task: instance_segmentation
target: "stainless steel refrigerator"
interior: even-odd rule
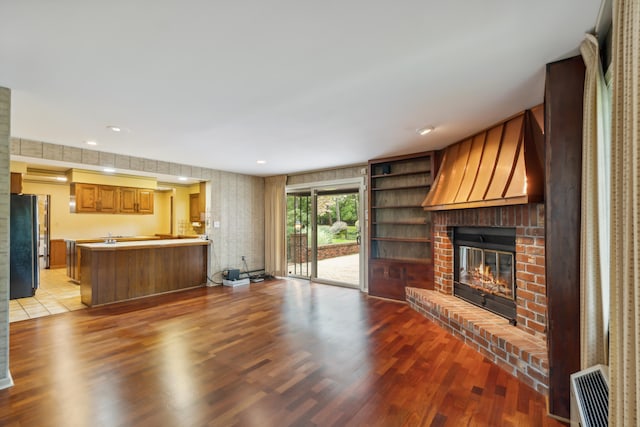
[[[38,208],[37,195],[23,195],[11,194],[10,205],[10,299],[29,297],[33,296],[39,284],[38,245]]]

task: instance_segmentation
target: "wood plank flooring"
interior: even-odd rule
[[[235,288],[202,288],[163,296],[10,323],[10,367],[16,386],[0,391],[0,426],[333,426],[561,426],[559,422],[547,417],[544,398],[403,304],[368,297],[356,290],[292,280],[277,280]]]

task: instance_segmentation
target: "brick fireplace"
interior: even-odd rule
[[[548,369],[548,356],[546,340],[547,310],[545,275],[545,243],[544,204],[531,204],[438,211],[433,212],[434,236],[434,290],[407,288],[407,301],[413,308],[440,325],[504,369],[541,393],[547,395],[549,383]],[[511,325],[507,319],[454,296],[454,255],[453,234],[455,227],[515,228],[515,260],[516,326]]]

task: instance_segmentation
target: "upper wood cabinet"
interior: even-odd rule
[[[75,212],[80,213],[117,213],[118,207],[118,187],[93,184],[73,183],[71,186],[71,193],[75,198]],[[74,211],[72,204],[72,212]]]
[[[118,194],[118,188],[111,186],[103,186],[98,186],[98,190],[97,211],[104,213],[116,213],[118,208],[118,202],[117,204]]]
[[[75,198],[75,204],[71,203],[71,211],[79,213],[89,213],[98,212],[98,207],[97,203],[98,199],[98,185],[93,184],[71,183],[71,196]]]
[[[11,194],[21,194],[22,192],[22,174],[20,173],[11,172],[10,177],[11,177],[10,190]]]
[[[72,203],[71,211],[78,213],[110,213],[133,214],[137,213],[148,214],[153,214],[154,210],[154,191],[150,189],[144,189],[103,185],[79,183],[71,183],[71,197],[75,199],[75,204]]]
[[[137,195],[137,188],[126,188],[122,187],[124,188],[120,188],[120,206],[119,211],[122,213],[136,213]]]
[[[120,187],[120,213],[132,213],[153,214],[154,210],[154,194],[153,190],[127,187]]]
[[[200,197],[199,193],[189,194],[190,208],[190,222],[200,222]]]
[[[137,204],[138,213],[147,214],[153,214],[154,210],[154,191],[149,189],[138,189],[137,194],[137,200],[138,206]]]

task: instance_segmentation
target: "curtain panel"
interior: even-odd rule
[[[287,179],[286,175],[282,175],[265,178],[265,271],[275,276],[286,276],[287,269],[286,252],[286,192],[285,188]]]
[[[636,0],[614,0],[612,19],[613,54],[612,99],[612,113],[611,230],[611,299],[610,352],[610,393],[609,424],[613,426],[637,426],[640,401],[640,385],[638,376],[640,371],[640,2]]]
[[[610,200],[610,99],[604,76],[599,53],[599,43],[595,36],[587,34],[580,48],[586,67],[583,114],[583,130],[581,232],[581,258],[580,265],[581,299],[580,314],[581,364],[582,370],[597,364],[608,364],[609,292],[609,244],[610,220],[609,216]]]

